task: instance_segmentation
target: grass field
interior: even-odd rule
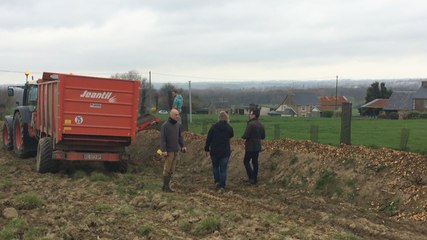
[[[363,145],[375,148],[385,147],[400,150],[402,134],[402,129],[409,129],[409,135],[406,147],[408,151],[427,154],[427,146],[426,142],[427,130],[427,120],[398,120],[378,119],[362,118],[354,117],[351,121],[351,144],[356,145]],[[317,136],[318,143],[333,145],[338,145],[340,141],[341,122],[341,118],[287,118],[281,117],[261,116],[260,121],[264,124],[266,131],[267,139],[284,138],[299,140],[311,140],[310,128],[316,125],[318,129]],[[213,115],[202,115],[192,114],[192,121],[189,125],[189,131],[201,134],[206,134],[210,126],[217,121],[217,116]],[[248,116],[238,115],[232,115],[230,122],[235,132],[235,137],[240,137],[245,129]],[[167,114],[158,116],[163,120],[167,118]]]

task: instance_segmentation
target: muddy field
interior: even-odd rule
[[[0,149],[0,239],[403,239],[427,239],[427,157],[419,155],[385,149],[373,149],[351,146],[334,147],[303,141],[280,140],[264,142],[264,150],[260,156],[259,184],[247,185],[243,164],[243,142],[238,139],[232,141],[232,154],[229,165],[227,190],[224,194],[214,188],[209,159],[203,152],[204,137],[186,133],[185,138],[189,152],[181,155],[172,183],[175,193],[162,193],[161,188],[162,161],[155,153],[159,146],[159,131],[149,130],[138,134],[138,141],[128,149],[133,158],[127,174],[107,173],[101,164],[64,164],[58,174],[39,174],[35,172],[35,158],[18,159],[8,152]]]

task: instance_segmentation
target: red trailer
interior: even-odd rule
[[[149,118],[137,125],[138,106],[140,86],[139,81],[74,75],[44,72],[42,78],[33,84],[27,84],[24,90],[24,106],[17,107],[13,116],[6,116],[3,131],[4,148],[14,151],[20,157],[24,157],[36,152],[37,171],[42,173],[59,171],[59,160],[82,161],[102,161],[109,170],[113,171],[126,172],[130,156],[126,152],[126,148],[136,139],[136,132],[141,130],[153,123],[159,122],[157,118]],[[12,88],[9,95],[13,95],[13,88]]]

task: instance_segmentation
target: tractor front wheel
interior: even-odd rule
[[[23,120],[20,113],[18,112],[17,112],[14,117],[13,124],[13,148],[15,153],[19,158],[23,158],[27,157],[31,155],[35,149],[31,149],[35,147],[35,142],[34,140],[30,138],[28,131],[28,126]]]
[[[9,151],[13,149],[13,135],[12,124],[10,124],[6,121],[5,121],[2,128],[3,144],[3,149]]]

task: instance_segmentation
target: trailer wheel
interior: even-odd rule
[[[36,161],[36,168],[37,172],[42,173],[54,173],[58,171],[59,169],[59,162],[55,160],[52,159],[52,153],[53,149],[52,138],[48,137],[47,137],[40,139],[39,144],[38,142]]]
[[[126,161],[119,161],[115,162],[104,162],[104,165],[106,170],[111,172],[115,172],[126,173],[128,169],[128,162]]]
[[[6,120],[3,125],[2,131],[3,141],[3,149],[9,151],[13,149],[13,140],[12,142],[13,137],[12,124],[9,124]]]
[[[28,126],[23,121],[20,113],[18,111],[15,115],[13,122],[13,146],[15,154],[20,158],[24,158],[30,156],[32,152],[31,151],[32,144],[35,145],[32,140],[29,136],[28,131]]]

